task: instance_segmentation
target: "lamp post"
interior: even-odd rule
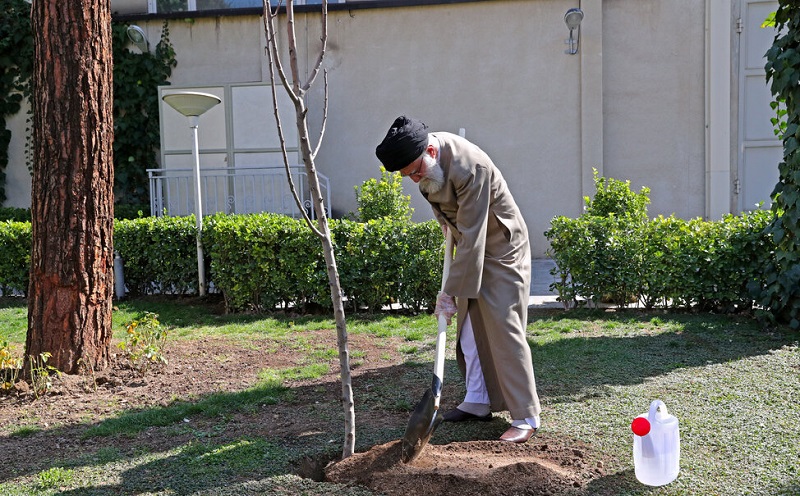
[[[197,254],[199,285],[199,296],[206,296],[206,285],[201,236],[202,232],[202,208],[199,155],[198,134],[199,116],[221,102],[220,98],[212,94],[197,92],[183,91],[169,94],[162,97],[165,102],[177,111],[188,118],[193,137],[193,149],[195,184],[195,200],[196,234]]]

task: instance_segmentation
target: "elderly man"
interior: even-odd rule
[[[443,414],[444,421],[490,421],[493,411],[509,410],[513,424],[499,439],[519,443],[527,442],[539,427],[540,405],[536,389],[530,349],[526,339],[527,307],[529,294],[531,259],[527,227],[502,175],[484,151],[464,138],[445,132],[428,132],[428,127],[418,120],[401,115],[395,120],[384,139],[376,149],[376,155],[388,171],[396,171],[416,182],[443,228],[452,230],[456,245],[456,253],[444,291],[439,297],[435,312],[450,317],[456,313],[453,297],[457,298],[457,359],[466,383],[466,396],[460,406]]]

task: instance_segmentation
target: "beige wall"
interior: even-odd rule
[[[324,65],[329,71],[329,121],[317,165],[331,179],[334,215],[356,210],[354,186],[380,174],[373,150],[397,115],[408,114],[422,119],[434,130],[460,131],[487,151],[503,172],[530,228],[534,258],[544,257],[547,244],[543,233],[554,215],[579,216],[585,194],[591,194],[591,167],[596,167],[608,176],[651,187],[651,215],[675,213],[685,219],[706,214],[706,107],[706,0],[592,0],[541,0],[497,1],[395,8],[358,9],[329,12],[329,43]],[[179,60],[171,81],[178,86],[205,86],[217,84],[269,81],[264,53],[263,23],[259,16],[170,20],[170,37]],[[568,32],[562,18],[567,9],[580,4],[585,11],[579,55],[564,54]],[[297,27],[301,51],[316,54],[319,16],[298,14]],[[410,181],[404,184],[412,199],[416,221],[432,218],[429,208]],[[320,127],[322,84],[320,77],[309,98],[312,126]],[[161,21],[141,22],[152,44],[159,39]],[[264,112],[272,112],[270,101],[264,101]],[[304,69],[314,62],[303,60]]]
[[[685,218],[703,215],[705,207],[704,80],[704,2],[686,2],[605,0],[603,17],[604,37],[604,172],[606,176],[630,180],[635,190],[644,185],[651,188],[650,214],[675,214]]]
[[[26,139],[30,130],[26,129],[29,105],[24,101],[21,110],[15,115],[6,117],[6,126],[12,133],[9,145],[9,163],[6,170],[6,180],[5,189],[7,200],[2,206],[27,208],[31,205],[32,178],[26,160]]]
[[[467,138],[484,148],[502,170],[527,220],[537,257],[544,256],[544,231],[553,215],[578,215],[580,203],[580,123],[578,116],[580,93],[580,58],[563,54],[566,29],[562,21],[567,1],[525,1],[480,3],[422,8],[364,10],[333,17],[330,56],[330,112],[329,131],[320,157],[321,169],[332,178],[336,210],[355,209],[353,185],[377,174],[378,162],[373,152],[395,117],[404,113],[420,118],[433,129],[455,132],[464,127]],[[430,208],[409,180],[405,188],[412,196],[417,219],[431,218]]]

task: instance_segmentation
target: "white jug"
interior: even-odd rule
[[[651,486],[660,486],[672,482],[677,476],[679,472],[680,448],[680,441],[678,421],[676,417],[669,414],[665,405],[661,400],[654,400],[650,406],[649,413],[643,414],[637,417],[631,425],[634,431],[633,452],[636,478],[643,484]]]

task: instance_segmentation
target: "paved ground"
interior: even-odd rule
[[[555,278],[549,272],[555,265],[552,259],[534,259],[532,265],[531,295],[529,301],[529,308],[563,308],[562,303],[556,301],[557,294],[549,289],[550,284],[554,282]]]

